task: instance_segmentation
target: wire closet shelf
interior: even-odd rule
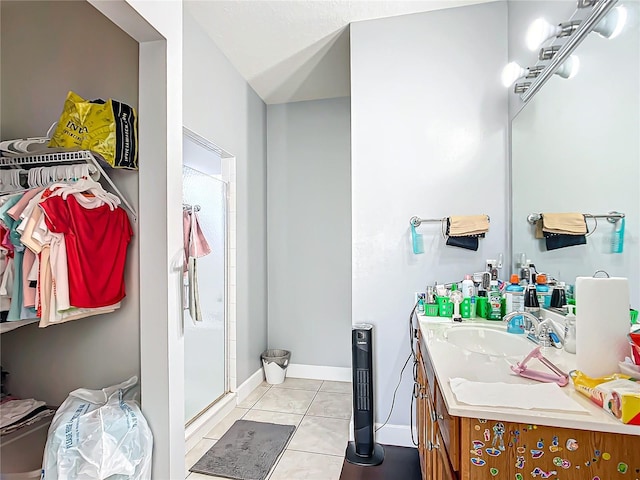
[[[131,214],[135,222],[138,217],[137,212],[127,200],[106,172],[101,163],[94,153],[88,150],[55,152],[24,154],[0,157],[0,168],[13,167],[26,167],[49,166],[64,164],[73,164],[86,163],[94,166],[101,176],[109,185],[115,194],[121,199],[123,204]]]

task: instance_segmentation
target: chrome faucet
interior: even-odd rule
[[[510,322],[514,318],[520,316],[524,318],[524,322],[525,332],[537,334],[538,328],[540,324],[540,319],[529,312],[521,311],[514,311],[504,316],[502,320],[504,322]]]
[[[551,346],[551,340],[549,334],[550,327],[546,325],[547,321],[541,321],[540,319],[529,312],[523,311],[515,311],[504,316],[502,320],[508,323],[516,317],[522,317],[524,320],[524,327],[527,338],[535,343],[545,347]]]

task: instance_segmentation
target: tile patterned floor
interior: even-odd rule
[[[186,477],[190,480],[226,480],[219,477],[192,473],[187,470],[225,433],[236,420],[241,419],[293,425],[297,427],[284,452],[279,458],[266,480],[339,480],[349,433],[349,423],[352,408],[351,383],[287,378],[284,383],[272,386],[266,383],[261,384],[255,390],[215,427],[191,450],[186,455]]]

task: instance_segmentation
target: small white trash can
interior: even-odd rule
[[[291,352],[286,350],[274,349],[270,349],[265,351],[261,354],[261,358],[267,383],[272,384],[280,384],[284,382],[286,375],[286,371],[289,363]]]

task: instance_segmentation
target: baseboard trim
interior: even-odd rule
[[[237,397],[236,393],[229,393],[212,406],[185,429],[185,447],[187,452],[193,448],[204,436],[228,414],[234,409],[237,404]]]
[[[411,428],[407,425],[393,425],[387,424],[375,433],[375,441],[382,444],[399,446],[415,448],[416,447],[413,443],[411,435]],[[379,428],[381,424],[376,424],[376,428]]]
[[[350,367],[341,367],[319,366],[315,365],[293,364],[293,363],[288,366],[286,374],[288,377],[297,378],[334,381],[351,382],[352,378],[351,369]]]
[[[237,402],[238,404],[245,400],[265,379],[263,370],[264,369],[260,368],[246,380],[236,389],[237,397]]]

